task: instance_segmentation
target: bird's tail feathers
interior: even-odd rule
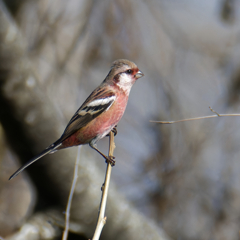
[[[62,143],[55,144],[55,143],[51,145],[39,154],[30,160],[24,165],[18,169],[15,173],[10,176],[9,180],[13,179],[15,177],[26,168],[30,165],[38,160],[44,156],[50,153],[52,153],[56,151],[59,146],[61,146]]]

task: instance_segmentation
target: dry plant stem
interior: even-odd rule
[[[110,182],[111,172],[112,168],[111,163],[108,162],[107,165],[106,175],[105,176],[105,180],[102,187],[102,197],[99,210],[99,214],[96,228],[94,234],[93,239],[91,240],[98,240],[100,237],[100,235],[104,226],[106,222],[107,217],[105,216],[105,212],[107,200],[109,186]],[[115,148],[114,137],[114,133],[111,131],[109,135],[109,157],[113,156],[113,153]]]
[[[156,121],[150,120],[150,122],[164,124],[169,124],[182,122],[189,121],[204,119],[219,117],[240,116],[240,114],[220,114],[215,111],[210,107],[209,107],[212,112],[216,114],[216,115],[207,116],[192,118],[185,119],[173,121]]]
[[[78,151],[75,164],[73,180],[72,183],[69,195],[67,205],[65,216],[65,228],[63,233],[62,240],[67,240],[69,227],[70,212],[72,200],[74,192],[75,187],[77,182],[78,174],[78,170],[80,155],[81,146],[78,146]]]

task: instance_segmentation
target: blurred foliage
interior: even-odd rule
[[[102,1],[55,0],[27,1],[12,1],[5,1],[7,8],[11,13],[21,35],[25,50],[20,54],[15,48],[7,51],[13,55],[5,56],[15,68],[7,75],[1,74],[1,100],[1,123],[5,132],[0,134],[1,142],[6,134],[9,143],[1,145],[1,159],[8,163],[7,168],[18,159],[23,162],[51,143],[64,130],[64,126],[79,106],[91,92],[105,77],[112,61],[118,58],[126,58],[135,62],[146,76],[135,84],[131,92],[126,112],[118,127],[115,156],[117,163],[113,170],[112,199],[122,199],[113,195],[121,193],[132,205],[131,210],[141,212],[147,223],[152,223],[161,229],[174,239],[194,240],[199,239],[239,239],[240,177],[239,118],[220,118],[168,125],[160,125],[148,122],[151,120],[173,120],[198,116],[211,115],[208,106],[220,113],[240,113],[239,85],[240,49],[239,35],[240,29],[240,2],[235,0],[210,1],[206,0],[190,1],[157,0],[143,1],[130,0]],[[45,211],[53,206],[63,211],[74,162],[73,158],[50,160],[50,156],[48,161],[34,164],[28,171],[30,177],[26,177],[26,172],[21,178],[22,184],[29,184],[28,191],[32,198],[29,210],[21,214],[21,219],[16,223],[11,222],[7,233],[0,231],[0,235],[7,236],[18,230],[26,216],[34,217],[35,212],[31,207],[37,204],[38,210]],[[75,205],[72,212],[73,230],[89,238],[92,232],[90,224],[94,225],[95,216],[90,209],[97,208],[100,197],[99,186],[89,180],[92,176],[97,178],[105,169],[104,161],[88,147],[84,147],[80,178],[76,193],[79,205]],[[111,224],[125,216],[115,215],[116,220],[110,217],[103,231],[103,239],[124,239],[127,226],[118,231]],[[95,188],[94,207],[85,205],[89,199],[83,194]],[[31,68],[31,77],[22,76],[19,68]],[[1,178],[1,189],[7,184],[7,190],[16,183],[6,183],[6,177]],[[107,152],[107,140],[100,140],[99,148]],[[81,218],[77,209],[85,209],[88,217]],[[108,217],[115,206],[110,196]],[[16,188],[12,187],[11,199],[16,198]],[[12,96],[11,93],[22,88],[23,93]],[[7,47],[1,43],[1,58]],[[28,59],[28,64],[22,63],[20,55]],[[0,70],[5,68],[6,62],[1,61]],[[57,157],[67,156],[65,152],[75,150],[66,150]],[[24,196],[19,196],[17,200],[24,202]],[[38,194],[36,202],[33,184]],[[23,102],[29,102],[28,109],[24,106]],[[9,78],[14,79],[15,84],[8,82]],[[19,104],[10,109],[12,102]],[[9,174],[17,168],[13,165]],[[14,216],[14,212],[3,213]],[[52,197],[48,199],[51,191]]]

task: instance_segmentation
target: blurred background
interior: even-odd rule
[[[240,113],[240,0],[153,0],[145,1],[127,0],[103,1],[85,0],[21,0],[0,0],[0,237],[7,239],[60,239],[64,222],[64,213],[72,178],[77,148],[67,149],[45,157],[9,182],[8,177],[21,165],[60,137],[68,121],[85,99],[105,78],[113,61],[119,58],[125,58],[135,62],[145,75],[133,86],[125,114],[118,126],[118,134],[115,139],[116,147],[115,153],[116,165],[113,169],[106,214],[108,219],[100,239],[164,239],[191,240],[203,239],[234,240],[240,239],[240,117],[217,118],[165,125],[150,122],[150,120],[174,120],[199,116],[212,115],[209,106],[219,113]],[[96,221],[106,165],[103,158],[87,146],[82,146],[78,181],[72,205],[69,239],[88,239],[92,237]],[[99,150],[108,153],[108,138],[98,142]]]

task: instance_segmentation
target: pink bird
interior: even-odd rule
[[[9,179],[9,180],[15,177],[27,167],[39,159],[48,154],[64,148],[86,144],[88,144],[99,153],[108,161],[110,161],[114,165],[115,161],[105,155],[97,149],[96,143],[111,132],[118,123],[124,114],[127,104],[130,91],[133,85],[137,79],[143,77],[144,75],[138,68],[136,64],[128,60],[120,59],[113,62],[112,66],[107,76],[100,86],[95,89],[72,117],[61,137],[38,155],[32,159],[16,171]]]

